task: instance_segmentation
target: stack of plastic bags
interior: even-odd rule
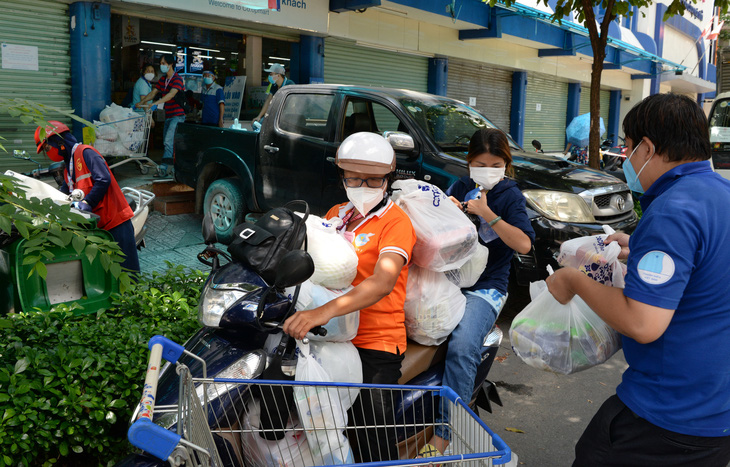
[[[479,244],[476,228],[464,214],[438,187],[419,180],[398,180],[393,185],[394,190],[393,201],[407,213],[416,232],[417,240],[412,253],[412,260],[414,264],[410,267],[404,308],[407,337],[423,345],[437,345],[444,342],[463,317],[466,301],[459,288],[472,286],[484,270],[488,253],[487,249]]]
[[[103,156],[120,156],[138,152],[144,141],[146,120],[144,115],[113,103],[100,112],[100,121],[93,122],[96,127],[96,140],[93,145]]]
[[[531,302],[514,318],[509,332],[513,350],[524,362],[533,367],[562,374],[571,374],[605,362],[622,347],[620,335],[608,325],[577,295],[566,305],[561,304],[550,294],[543,280],[530,285]],[[562,265],[575,267],[599,282],[616,287],[624,287],[624,265],[617,259],[621,248],[617,243],[605,244],[605,236],[593,236],[571,240],[563,244],[558,258]]]

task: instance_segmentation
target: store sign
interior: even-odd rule
[[[192,61],[190,65],[189,73],[202,73],[204,66],[203,57],[202,59],[203,52],[200,50],[192,50]]]
[[[238,118],[240,114],[246,79],[246,76],[230,76],[226,78],[224,89],[224,96],[225,102],[223,119],[225,127],[230,127],[234,120]]]
[[[123,47],[135,45],[140,43],[140,37],[139,18],[126,16],[122,20],[122,29]]]
[[[249,5],[268,3],[263,0],[125,0],[129,3],[135,3],[177,10],[187,11],[197,14],[205,14],[225,17],[233,19],[293,28],[323,33],[327,32],[329,5],[329,0],[279,0],[280,10],[262,9]]]
[[[35,71],[39,71],[38,62],[38,47],[34,46],[30,46],[2,43],[2,52],[1,56],[3,69],[11,69]]]

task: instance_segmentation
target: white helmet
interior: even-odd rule
[[[374,133],[366,132],[358,132],[347,137],[341,144],[338,149],[336,157],[336,163],[341,169],[351,171],[372,174],[379,174],[386,175],[394,171],[395,167],[395,153],[393,148],[384,137]]]

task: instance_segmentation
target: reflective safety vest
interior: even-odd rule
[[[109,169],[110,179],[110,183],[107,191],[103,198],[93,209],[93,213],[99,216],[98,227],[107,230],[109,230],[119,225],[133,217],[133,212],[113,175]],[[86,165],[83,154],[85,149],[90,149],[97,153],[102,160],[104,159],[95,148],[89,145],[78,144],[74,149],[72,158],[73,162],[73,179],[72,181],[67,168],[65,172],[65,177],[68,183],[70,191],[77,188],[82,190],[87,196],[94,185],[91,172]],[[104,164],[108,167],[105,160]]]

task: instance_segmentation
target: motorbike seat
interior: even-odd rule
[[[402,375],[398,382],[400,384],[405,384],[421,373],[444,360],[447,348],[447,343],[445,342],[437,346],[428,346],[417,343],[409,339],[407,342],[407,349],[404,355],[404,359],[401,365],[401,371]]]

